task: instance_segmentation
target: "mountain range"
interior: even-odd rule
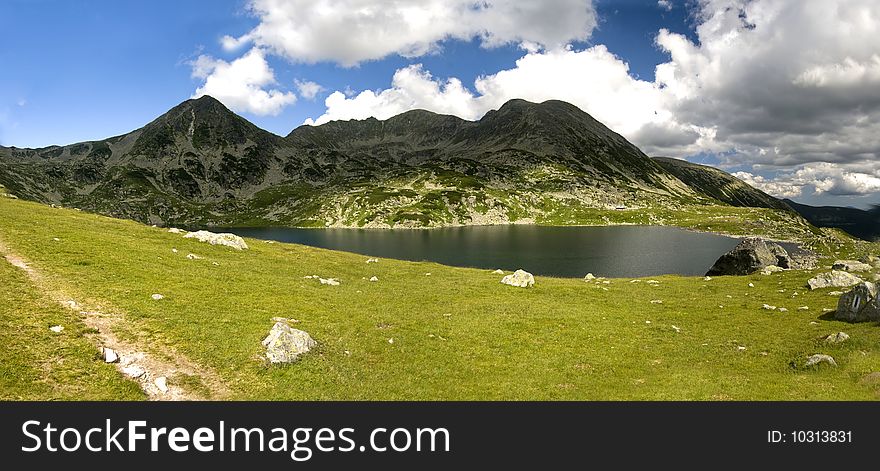
[[[140,129],[104,140],[35,149],[0,147],[0,184],[20,198],[78,208],[159,225],[203,226],[262,225],[324,227],[429,227],[453,225],[559,221],[559,215],[574,207],[602,210],[664,207],[673,209],[688,205],[725,205],[762,207],[790,211],[786,204],[719,170],[668,158],[650,158],[635,146],[580,109],[563,101],[530,102],[513,99],[476,122],[416,109],[383,121],[372,118],[298,127],[284,138],[261,129],[208,96],[183,102]]]

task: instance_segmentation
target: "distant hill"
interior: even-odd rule
[[[857,238],[872,241],[880,240],[880,206],[875,206],[870,210],[862,210],[858,208],[826,206],[817,207],[801,204],[787,199],[783,201],[816,227],[828,227],[840,229]]]
[[[137,131],[104,140],[36,149],[0,148],[0,183],[21,198],[79,208],[160,225],[258,225],[414,227],[552,220],[556,214],[576,208],[607,210],[624,207],[674,209],[683,204],[734,204],[784,209],[777,201],[718,170],[664,159],[651,159],[631,143],[573,105],[553,100],[538,104],[514,99],[475,122],[421,110],[410,111],[386,120],[369,119],[331,122],[320,126],[300,126],[284,138],[262,130],[209,96],[185,101]]]
[[[692,163],[679,159],[664,157],[652,157],[655,161],[686,184],[695,191],[716,199],[721,202],[734,206],[747,207],[762,207],[785,210],[790,209],[782,201],[751,186],[739,179],[716,168]]]

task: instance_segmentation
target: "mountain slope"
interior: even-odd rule
[[[871,210],[867,211],[855,208],[826,206],[818,207],[801,204],[787,199],[783,201],[812,224],[818,227],[825,227],[838,228],[853,236],[864,240],[873,241],[880,240],[880,207],[876,206]]]
[[[653,160],[697,192],[709,196],[729,205],[743,207],[761,207],[784,210],[790,209],[783,202],[751,186],[739,179],[727,173],[712,167],[696,164],[679,159],[664,157],[653,157]]]
[[[676,167],[648,158],[639,149],[573,105],[556,100],[537,104],[515,99],[474,122],[417,109],[385,120],[337,121],[314,127],[302,125],[283,138],[267,132],[231,112],[217,100],[208,96],[184,102],[142,128],[107,140],[38,149],[0,148],[0,184],[22,198],[80,208],[157,225],[262,225],[411,227],[518,222],[582,223],[583,213],[624,207],[629,209],[674,208],[687,204],[716,204],[721,199],[709,180],[697,186]],[[732,203],[772,207],[760,198],[736,199]]]

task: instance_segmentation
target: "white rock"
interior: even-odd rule
[[[194,238],[202,242],[210,243],[212,245],[218,245],[227,246],[239,250],[249,249],[246,243],[240,236],[228,233],[214,233],[203,230],[186,234],[183,238]]]
[[[837,366],[837,364],[833,357],[829,355],[825,354],[814,354],[808,358],[805,364],[805,367],[817,366],[821,363],[826,363],[832,366]]]
[[[165,296],[161,294],[152,294],[151,297],[151,299],[156,300],[156,301],[164,299]]]
[[[776,310],[777,308],[778,307],[766,304],[763,304],[762,308],[766,310]]]
[[[788,309],[783,307],[781,307],[777,309],[779,310],[777,311],[782,312],[788,312]]]
[[[162,376],[155,378],[154,383],[157,388],[163,393],[164,393],[168,392],[167,379],[166,377]]]
[[[265,356],[272,363],[292,363],[301,355],[308,352],[317,345],[317,344],[307,332],[293,328],[289,325],[289,321],[279,321],[274,324],[267,337],[263,340],[262,344],[266,349]]]
[[[341,285],[340,284],[339,280],[335,279],[336,278],[323,279],[325,278],[320,278],[319,280],[322,285],[337,286]]]
[[[596,279],[596,277],[591,273],[589,273],[584,277],[584,281],[592,281]]]
[[[174,248],[171,249],[172,253],[178,253],[178,249]]]
[[[501,283],[512,286],[524,288],[531,287],[535,284],[534,276],[526,271],[520,269],[510,275],[507,275],[502,278]]]
[[[494,274],[502,274],[502,276],[505,272],[504,271],[500,269],[497,269],[492,272]]]
[[[803,311],[809,310],[809,306],[801,306],[797,309]]]
[[[379,281],[378,277],[374,276],[373,276],[368,280],[371,282],[377,282]]]
[[[702,279],[705,281],[712,281],[712,277],[708,276],[706,276]]]
[[[119,361],[119,356],[113,349],[106,347],[101,348],[102,357],[106,363],[114,363]]]
[[[650,300],[651,304],[661,304],[664,302],[661,300]]]
[[[785,271],[784,269],[778,266],[774,265],[770,265],[770,266],[765,267],[761,270],[761,274],[766,276],[767,275],[771,275],[771,274]]]
[[[678,333],[681,332],[681,329],[678,327],[674,325],[671,326],[671,327],[674,331]]]
[[[389,344],[393,344],[394,343],[394,339],[393,338],[389,338],[388,341]]]
[[[182,230],[180,230],[182,229],[171,227],[173,228],[169,228],[168,232],[170,233],[179,234],[187,232]]]
[[[137,365],[130,365],[122,368],[122,373],[131,378],[136,379],[142,377],[146,373],[144,369]]]
[[[831,287],[835,287],[839,288],[844,287],[850,287],[860,283],[864,280],[845,271],[834,270],[830,273],[824,273],[808,280],[807,285],[811,290]]]
[[[850,338],[848,334],[844,332],[836,332],[838,333],[831,334],[825,337],[824,341],[828,343],[840,343],[844,342]]]
[[[748,283],[748,287],[753,288],[755,285],[752,283]]]
[[[379,260],[376,258],[368,258],[366,262],[366,263],[370,264],[371,263],[378,263]]]
[[[186,256],[187,259],[192,260],[198,260],[202,258],[194,254],[190,253]]]
[[[55,236],[52,240],[57,242],[58,241],[62,240],[61,239],[56,237]]]
[[[49,328],[49,330],[55,333],[61,333],[64,329],[64,327],[59,325],[57,325]]]

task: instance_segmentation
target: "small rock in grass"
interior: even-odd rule
[[[186,257],[187,259],[192,260],[198,260],[202,258],[192,253],[189,253]]]
[[[825,337],[824,341],[828,343],[840,343],[844,342],[850,338],[850,336],[844,332],[836,332],[838,333],[831,334]]]
[[[837,365],[836,361],[830,355],[824,354],[814,354],[808,358],[804,366],[809,367],[817,366],[822,363],[827,363],[828,365],[836,367]]]
[[[171,249],[172,253],[178,253],[178,249],[174,248]]]
[[[183,233],[186,231],[180,230],[182,229],[171,227],[173,228],[169,228],[168,232],[170,233],[177,234]]]
[[[828,293],[829,296],[842,296],[844,293],[840,291],[833,291]]]
[[[332,278],[327,279],[319,278],[320,283],[323,285],[335,286],[339,286],[340,285],[340,281],[338,279]]]
[[[56,237],[55,236],[52,240],[57,242],[58,241],[62,240],[61,239]]]
[[[755,285],[753,283],[749,283],[748,286],[748,287],[753,288]]]
[[[393,338],[389,338],[388,341],[389,344],[393,344],[394,343],[394,339]]]
[[[61,333],[64,329],[64,327],[59,325],[57,325],[49,328],[49,330],[55,333]]]
[[[219,266],[219,263],[217,262],[212,262],[212,265],[215,266]]]
[[[378,277],[374,276],[373,276],[368,280],[371,282],[377,282],[379,281]]]
[[[584,277],[584,281],[592,281],[596,279],[596,277],[591,273],[589,273]]]
[[[770,305],[766,304],[763,304],[762,308],[766,310],[777,310],[777,307],[775,306]]]
[[[801,306],[797,309],[803,311],[809,310],[809,306]]]
[[[645,282],[648,284],[659,284],[660,282],[656,280],[649,280]]]
[[[433,275],[429,272],[424,274],[426,275],[424,276],[429,276]]]
[[[661,300],[651,300],[650,303],[653,304],[661,304],[664,302]]]
[[[502,276],[505,272],[504,271],[500,269],[497,269],[492,272],[494,274],[502,274]]]
[[[113,349],[106,347],[102,347],[101,352],[103,360],[107,363],[114,363],[119,361],[119,356]]]
[[[681,328],[678,327],[674,325],[672,325],[671,328],[677,333],[681,332]]]
[[[779,310],[777,311],[782,312],[788,312],[788,309],[783,307],[781,307],[777,309]]]
[[[163,376],[159,376],[161,377],[157,377],[154,381],[155,386],[163,393],[166,393],[168,390],[167,382],[167,378]]]
[[[151,299],[156,300],[156,301],[164,299],[165,296],[161,294],[152,294],[151,297]]]
[[[812,290],[833,287],[844,288],[853,286],[863,281],[862,279],[846,271],[832,270],[833,272],[821,274],[807,281],[807,286]]]
[[[366,262],[367,263],[378,263],[379,260],[376,258],[368,258]]]
[[[746,347],[744,346],[738,346],[737,349],[739,351],[745,351],[746,349]]]
[[[194,238],[202,242],[210,243],[212,245],[218,245],[227,246],[239,250],[243,250],[248,249],[246,242],[240,237],[236,235],[228,233],[222,233],[218,234],[203,230],[186,234],[183,238]]]
[[[297,360],[298,356],[310,351],[317,344],[307,332],[292,328],[286,320],[279,321],[274,324],[267,337],[263,340],[262,344],[266,349],[265,356],[272,363],[291,363]]]
[[[535,283],[534,276],[528,272],[520,269],[513,273],[502,278],[501,283],[504,284],[516,287],[526,288],[534,286]]]

